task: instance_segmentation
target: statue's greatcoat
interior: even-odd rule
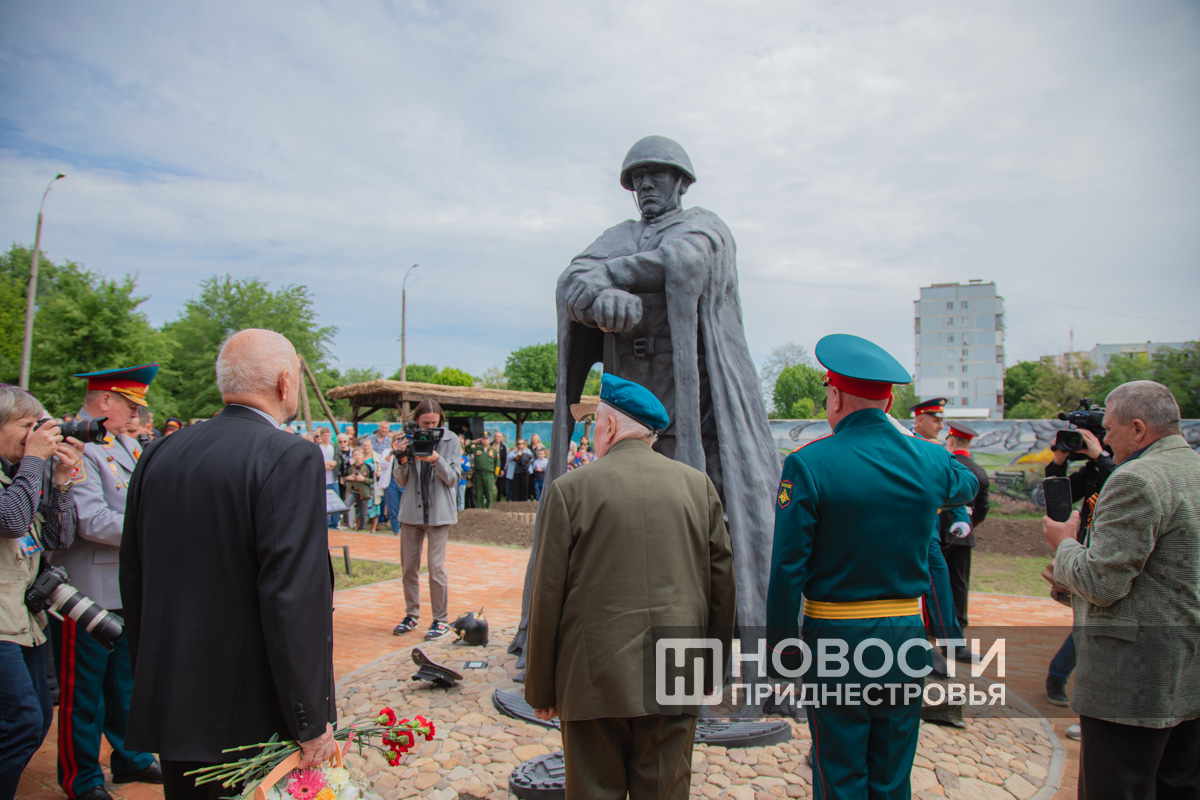
[[[604,334],[599,328],[573,320],[565,299],[577,275],[606,275],[610,286],[638,295],[665,295],[672,353],[674,402],[665,404],[673,422],[667,432],[675,437],[675,459],[708,473],[721,494],[732,545],[738,598],[737,611],[739,626],[765,626],[765,601],[773,537],[773,502],[781,464],[770,433],[758,379],[745,339],[736,268],[736,247],[731,233],[719,216],[696,207],[666,213],[652,221],[628,220],[609,229],[566,269],[558,281],[557,302],[559,356],[551,454],[546,485],[565,472],[573,420],[569,406],[578,401],[591,366],[603,360]],[[719,465],[707,463],[700,421],[707,412],[714,421]],[[516,653],[524,648],[532,572],[526,574],[521,627],[509,650]],[[702,390],[700,358],[707,374]]]

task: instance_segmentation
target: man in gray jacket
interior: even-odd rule
[[[399,514],[401,525],[401,550],[406,616],[392,631],[397,635],[406,634],[418,626],[420,617],[419,570],[423,543],[428,539],[429,587],[433,613],[433,621],[426,635],[425,640],[439,639],[449,634],[448,617],[448,583],[444,563],[449,527],[457,522],[457,488],[461,473],[461,446],[457,437],[446,428],[444,413],[436,401],[425,399],[416,406],[413,415],[418,427],[427,431],[440,427],[442,435],[431,455],[415,455],[411,442],[406,440],[393,461],[392,479],[398,486],[406,489],[401,499]]]
[[[1180,409],[1168,388],[1151,381],[1135,381],[1118,386],[1107,397],[1103,427],[1117,467],[1100,492],[1090,526],[1081,542],[1077,541],[1078,511],[1065,524],[1043,519],[1045,539],[1056,550],[1054,579],[1073,594],[1078,665],[1072,707],[1081,715],[1082,739],[1079,796],[1089,798],[1200,797],[1200,600],[1200,457],[1180,435]]]

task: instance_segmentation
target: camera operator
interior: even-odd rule
[[[419,589],[419,570],[423,542],[428,538],[429,584],[434,619],[424,639],[433,640],[448,636],[448,584],[444,563],[449,527],[457,522],[457,489],[461,472],[461,447],[457,436],[446,429],[443,411],[436,401],[425,399],[414,408],[415,425],[410,422],[393,464],[393,480],[398,486],[407,488],[402,497],[399,511],[406,617],[392,630],[395,635],[407,634],[418,626],[420,612]],[[416,455],[427,450],[429,455]]]
[[[1051,446],[1054,450],[1053,462],[1047,464],[1045,470],[1046,478],[1067,476],[1070,455],[1076,454],[1086,456],[1086,463],[1069,476],[1073,503],[1083,501],[1080,511],[1080,526],[1078,536],[1080,541],[1090,525],[1098,495],[1105,482],[1116,466],[1110,454],[1104,448],[1096,434],[1086,428],[1079,428],[1078,433],[1082,436],[1083,446],[1076,451],[1070,451],[1056,444]],[[1069,707],[1069,699],[1066,693],[1066,684],[1076,665],[1076,653],[1073,635],[1069,633],[1050,664],[1046,681],[1047,700],[1055,706]],[[1068,736],[1076,739],[1077,727],[1072,725],[1068,730]]]
[[[23,601],[26,592],[40,572],[42,550],[63,550],[74,541],[77,518],[70,475],[82,456],[83,444],[74,438],[64,441],[57,423],[37,424],[42,415],[41,404],[28,392],[8,385],[0,386],[0,710],[0,800],[14,797],[21,773],[44,739],[51,722],[53,708],[46,680],[46,655],[45,614],[32,614]],[[47,470],[46,463],[55,458],[52,470]]]

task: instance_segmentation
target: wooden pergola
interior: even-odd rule
[[[383,409],[403,409],[406,404],[415,404],[426,399],[435,400],[448,414],[454,412],[472,414],[499,413],[513,421],[516,427],[516,438],[522,438],[522,425],[532,412],[553,412],[556,394],[550,393],[515,391],[476,387],[451,386],[408,381],[376,380],[369,382],[336,387],[325,393],[330,400],[348,400],[351,407],[351,418],[357,435],[357,424],[373,413]],[[583,402],[596,402],[598,398],[589,396],[583,398]]]

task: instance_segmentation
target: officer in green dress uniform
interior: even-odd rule
[[[495,476],[499,458],[495,445],[490,441],[481,442],[473,441],[468,446],[468,452],[472,460],[472,469],[477,507],[482,508],[490,508],[495,500],[496,488]]]
[[[938,445],[901,432],[888,418],[894,384],[910,382],[908,372],[881,347],[853,335],[835,334],[818,341],[814,355],[826,367],[827,415],[834,434],[808,444],[786,457],[777,497],[771,576],[767,599],[768,642],[781,663],[770,660],[770,670],[780,677],[793,678],[803,661],[803,649],[795,644],[797,637],[814,656],[802,680],[814,686],[821,707],[805,706],[813,741],[814,798],[909,798],[910,774],[917,743],[924,678],[930,664],[918,602],[929,586],[929,541],[939,507],[967,503],[978,488],[974,476]],[[822,649],[848,647],[845,674],[835,675],[815,657]],[[870,638],[883,644],[863,648],[858,664],[852,657],[860,643]],[[871,684],[866,701],[853,695]],[[890,669],[886,669],[884,648],[894,657]]]
[[[928,557],[930,581],[923,599],[922,609],[927,634],[936,640],[960,640],[964,635],[955,613],[949,569],[941,545],[940,512],[931,534]],[[923,401],[909,408],[914,416],[913,434],[935,443],[943,425],[944,408],[948,400],[944,396]],[[934,657],[934,673],[945,677],[947,671],[944,659],[939,651]],[[954,522],[969,519],[964,507],[955,507],[944,512],[952,515]]]
[[[78,522],[76,541],[66,550],[51,554],[54,563],[67,569],[73,586],[106,610],[122,613],[118,581],[118,558],[129,481],[142,452],[138,442],[123,432],[138,408],[146,406],[146,390],[160,368],[156,363],[136,367],[78,374],[74,377],[87,378],[87,391],[79,420],[103,419],[108,436],[103,444],[86,442],[82,458],[72,474]],[[72,800],[110,800],[99,759],[102,733],[112,746],[110,761],[114,783],[139,782],[162,783],[161,769],[152,754],[125,748],[125,726],[133,686],[128,643],[123,634],[110,652],[71,619],[62,622],[51,618],[51,631],[59,664],[58,782]]]

